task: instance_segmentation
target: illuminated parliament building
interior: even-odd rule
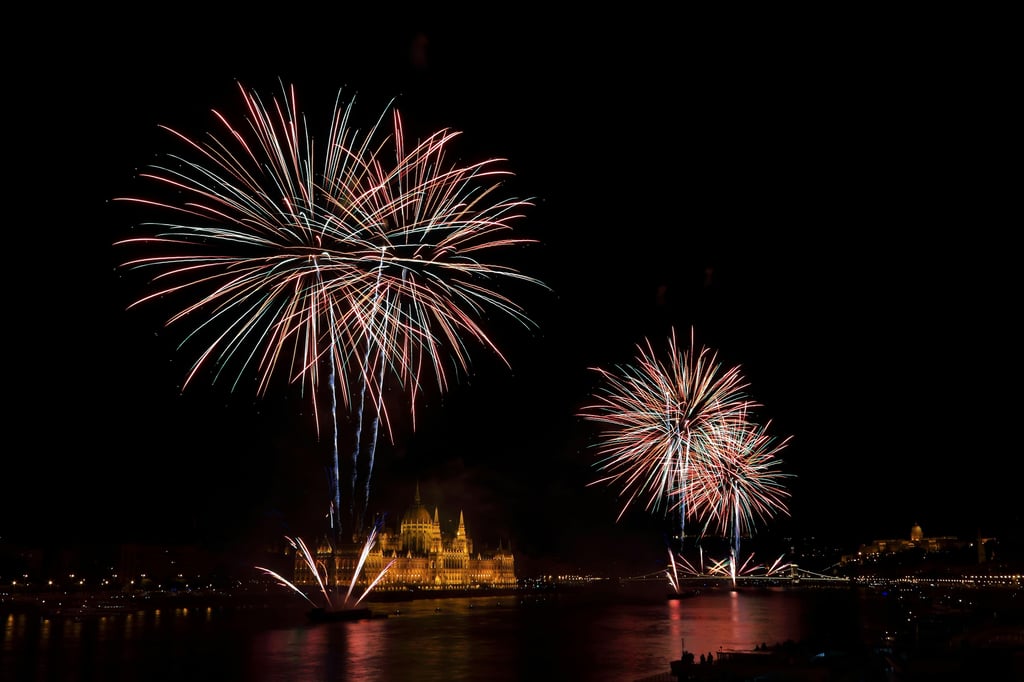
[[[432,513],[422,503],[417,483],[413,504],[401,519],[397,533],[387,527],[381,530],[374,545],[366,556],[355,586],[364,588],[379,577],[384,568],[394,560],[393,564],[373,587],[374,592],[414,589],[436,589],[511,588],[517,585],[512,551],[499,543],[497,550],[485,553],[474,550],[473,540],[467,535],[463,515],[460,510],[458,526],[454,533],[442,531],[437,507]],[[324,539],[315,550],[316,563],[326,571],[327,581],[333,587],[346,587],[350,585],[364,547],[355,545],[334,549],[329,541]],[[296,552],[294,582],[299,585],[311,585],[317,583],[306,561]]]

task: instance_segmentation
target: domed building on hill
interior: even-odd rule
[[[475,552],[472,538],[467,534],[463,515],[460,510],[458,526],[453,532],[443,533],[436,506],[432,514],[422,502],[417,484],[413,503],[401,519],[397,533],[392,529],[382,529],[366,557],[355,585],[364,588],[377,578],[389,563],[394,562],[373,589],[377,592],[409,588],[434,589],[509,588],[517,585],[512,551],[500,544],[494,552]],[[325,539],[316,549],[315,556],[318,565],[326,567],[330,586],[347,588],[357,567],[364,547],[355,545],[334,549]],[[317,583],[306,561],[296,553],[294,583],[298,585],[311,585]]]
[[[909,538],[877,539],[870,543],[861,545],[856,554],[844,555],[841,559],[841,563],[859,563],[914,550],[918,550],[928,553],[934,553],[956,551],[969,547],[970,543],[951,536],[926,537],[920,525],[915,522],[911,527]]]

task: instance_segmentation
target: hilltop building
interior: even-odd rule
[[[512,551],[500,544],[494,552],[474,551],[474,541],[467,533],[463,514],[460,510],[458,527],[448,533],[442,529],[437,506],[432,514],[422,502],[417,484],[413,503],[402,518],[398,529],[383,529],[365,558],[355,586],[364,588],[377,578],[389,563],[394,562],[373,588],[375,592],[413,588],[420,589],[438,589],[509,588],[517,585]],[[364,545],[352,545],[335,548],[325,538],[316,549],[315,556],[318,564],[326,567],[329,585],[346,589],[350,584],[364,549]],[[317,582],[304,558],[297,554],[295,558],[294,584],[311,585]]]
[[[867,544],[861,545],[857,553],[850,555],[844,555],[841,559],[842,564],[876,561],[883,558],[917,550],[929,554],[959,552],[970,547],[971,543],[952,536],[943,536],[929,537],[925,536],[920,525],[915,523],[912,527],[908,538],[877,539]],[[978,558],[980,564],[985,560],[983,551],[979,551]],[[983,548],[987,539],[979,538],[979,548]]]

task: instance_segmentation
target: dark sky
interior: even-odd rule
[[[238,107],[237,81],[273,96],[280,80],[296,85],[301,109],[313,118],[327,115],[339,90],[357,97],[357,112],[371,118],[391,98],[416,129],[461,129],[467,161],[501,156],[516,174],[509,191],[536,201],[518,230],[540,242],[524,252],[520,266],[552,288],[523,295],[537,332],[496,320],[493,333],[513,369],[475,348],[473,376],[418,408],[417,427],[380,446],[373,495],[380,508],[400,516],[419,482],[425,503],[456,519],[461,509],[479,546],[509,540],[527,564],[571,565],[577,556],[598,562],[636,553],[663,556],[658,520],[639,509],[616,524],[615,490],[592,488],[594,431],[576,415],[597,383],[592,369],[631,361],[644,338],[664,349],[672,327],[741,369],[774,435],[793,438],[781,455],[791,479],[790,513],[773,531],[823,535],[852,547],[877,537],[905,537],[916,522],[930,535],[1018,533],[1019,297],[1014,136],[1017,122],[1000,44],[971,22],[943,21],[940,32],[921,17],[750,17],[713,21],[627,12],[559,22],[529,12],[469,25],[426,15],[366,20],[327,10],[281,27],[270,15],[243,25],[181,15],[160,17],[88,16],[91,32],[48,32],[52,58],[17,71],[8,92],[9,170],[15,177],[9,219],[9,404],[14,405],[3,479],[1,537],[38,544],[148,538],[230,545],[235,539],[317,534],[324,509],[327,445],[312,434],[308,402],[284,387],[263,399],[201,384],[179,391],[193,357],[176,350],[183,329],[163,329],[160,307],[125,311],[145,290],[118,269],[114,241],[131,233],[130,215],[110,199],[144,192],[136,172],[172,147],[160,123],[200,136],[215,127],[210,110]]]

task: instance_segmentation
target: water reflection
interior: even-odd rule
[[[370,604],[375,612],[390,616],[366,621],[310,624],[303,610],[190,608],[129,612],[77,620],[14,614],[3,615],[0,680],[185,680],[201,671],[223,682],[308,682],[356,680],[442,680],[453,682],[488,679],[496,682],[555,678],[621,682],[666,672],[685,649],[697,655],[806,638],[817,628],[856,634],[856,623],[835,627],[835,621],[852,618],[853,609],[823,595],[796,591],[711,591],[694,598],[668,600],[662,585],[619,592],[569,594],[529,598],[420,600],[395,604]]]
[[[322,679],[401,679],[411,674],[426,680],[476,680],[484,673],[491,680],[520,680],[543,676],[616,681],[669,671],[669,662],[680,657],[684,648],[697,653],[719,652],[725,649],[750,649],[763,642],[771,644],[804,637],[810,632],[803,620],[804,609],[790,592],[746,594],[725,591],[685,600],[666,600],[663,596],[637,602],[579,596],[502,605],[465,599],[403,603],[389,619],[274,630],[263,633],[252,654],[265,660],[253,667],[273,673],[263,679],[317,680]]]

